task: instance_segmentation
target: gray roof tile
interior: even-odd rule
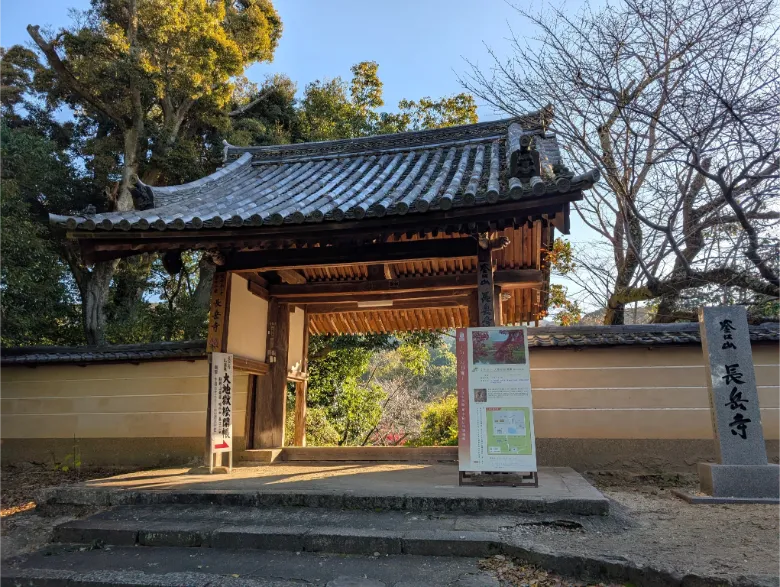
[[[180,186],[156,187],[140,185],[146,197],[151,199],[144,210],[67,216],[51,215],[51,222],[75,230],[94,231],[125,230],[193,230],[208,228],[273,225],[349,220],[390,215],[416,214],[568,192],[590,188],[599,178],[595,170],[574,178],[563,166],[556,138],[541,129],[539,114],[528,117],[423,131],[346,140],[261,147],[226,147],[226,165],[207,177]],[[510,130],[532,139],[523,151],[527,156],[537,152],[543,176],[509,178]]]
[[[170,342],[128,345],[114,345],[102,347],[87,346],[79,347],[55,346],[38,346],[5,348],[0,351],[0,364],[5,366],[9,365],[70,364],[116,362],[130,362],[181,359],[201,359],[207,357],[205,341],[184,341],[182,342]]]
[[[181,359],[203,359],[207,357],[205,341],[185,341],[131,345],[117,345],[102,347],[66,347],[60,346],[38,347],[21,347],[1,349],[0,364],[5,366],[18,365],[34,366],[44,364],[75,364],[117,362],[128,362]],[[551,327],[529,328],[529,348],[547,347],[556,348],[614,346],[650,346],[692,344],[700,344],[699,323],[677,323],[673,324],[583,327]],[[776,322],[750,326],[750,337],[752,342],[770,342],[777,343],[780,339],[780,328]]]
[[[541,327],[529,329],[529,347],[536,347],[616,346],[627,345],[652,346],[671,344],[700,344],[699,323],[673,323],[667,324],[604,326]],[[750,337],[753,342],[769,341],[780,342],[780,330],[776,323],[766,323],[759,325],[750,326]]]

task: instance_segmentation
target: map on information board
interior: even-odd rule
[[[508,455],[531,455],[531,445],[528,422],[528,408],[512,407],[510,408],[490,408],[486,411],[487,419],[487,446],[489,454]]]

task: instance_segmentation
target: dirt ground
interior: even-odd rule
[[[2,559],[34,551],[42,547],[50,541],[52,529],[57,525],[89,512],[83,509],[64,516],[46,517],[38,515],[35,511],[34,491],[46,487],[73,484],[92,479],[102,478],[136,470],[124,468],[84,468],[65,471],[54,469],[48,466],[26,463],[19,466],[10,465],[0,468],[0,555]]]
[[[691,505],[670,493],[674,487],[696,491],[697,481],[695,475],[635,475],[616,473],[588,474],[589,479],[611,500],[611,514],[607,516],[577,516],[578,524],[550,526],[521,524],[506,531],[513,541],[520,544],[544,545],[554,550],[625,558],[639,564],[665,568],[683,574],[692,573],[727,578],[742,575],[777,576],[780,563],[780,507],[767,505]],[[32,498],[34,490],[47,486],[66,484],[127,472],[107,469],[61,472],[33,466],[2,468],[1,505],[2,559],[36,550],[46,544],[55,525],[88,513],[81,511],[53,518],[36,515]],[[577,584],[555,575],[504,557],[495,557],[482,562],[507,585],[534,585],[538,587]]]
[[[586,475],[611,501],[610,515],[604,518],[581,517],[582,528],[519,526],[511,530],[511,539],[522,544],[545,545],[553,550],[595,555],[607,554],[627,559],[636,563],[674,571],[682,575],[689,574],[734,578],[741,575],[748,576],[778,577],[780,565],[780,508],[776,505],[690,505],[670,492],[674,488],[695,492],[699,489],[696,475],[634,475],[615,473],[602,473]]]

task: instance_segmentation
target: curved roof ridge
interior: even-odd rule
[[[441,142],[453,142],[461,140],[478,140],[505,133],[510,124],[517,123],[527,130],[544,130],[545,123],[549,123],[549,111],[536,111],[525,115],[471,124],[352,138],[279,145],[252,146],[240,147],[226,144],[225,153],[226,159],[233,159],[250,152],[254,159],[259,162],[270,159],[318,154],[328,154],[349,153],[358,151],[392,149],[400,146],[409,147],[423,146]]]
[[[245,166],[251,161],[252,157],[248,153],[241,156],[230,163],[222,166],[212,173],[197,180],[178,185],[168,186],[149,186],[155,195],[169,195],[180,191],[199,188],[211,182],[219,179]],[[138,183],[142,183],[139,178]]]

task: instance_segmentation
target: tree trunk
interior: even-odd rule
[[[198,282],[195,289],[194,296],[196,304],[198,308],[208,308],[213,281],[216,270],[216,266],[208,255],[204,253],[199,262],[199,273]]]
[[[116,204],[116,211],[127,211],[135,209],[131,191],[131,187],[134,183],[134,178],[138,175],[139,165],[137,154],[139,138],[144,124],[140,122],[140,128],[137,126],[128,127],[124,132],[124,147],[123,152],[124,162],[119,192]]]
[[[119,319],[131,322],[137,320],[144,293],[149,285],[149,278],[154,258],[154,254],[143,254],[123,259],[118,263],[113,276],[114,282],[114,295],[110,314],[112,319]]]
[[[105,326],[106,322],[105,307],[109,294],[109,288],[117,263],[116,261],[95,263],[94,269],[83,274],[83,282],[80,286],[82,301],[82,307],[84,330],[88,345],[105,345]]]
[[[676,307],[680,297],[680,292],[675,292],[663,296],[660,300],[658,308],[654,317],[651,323],[666,323],[673,322],[676,318]]]

